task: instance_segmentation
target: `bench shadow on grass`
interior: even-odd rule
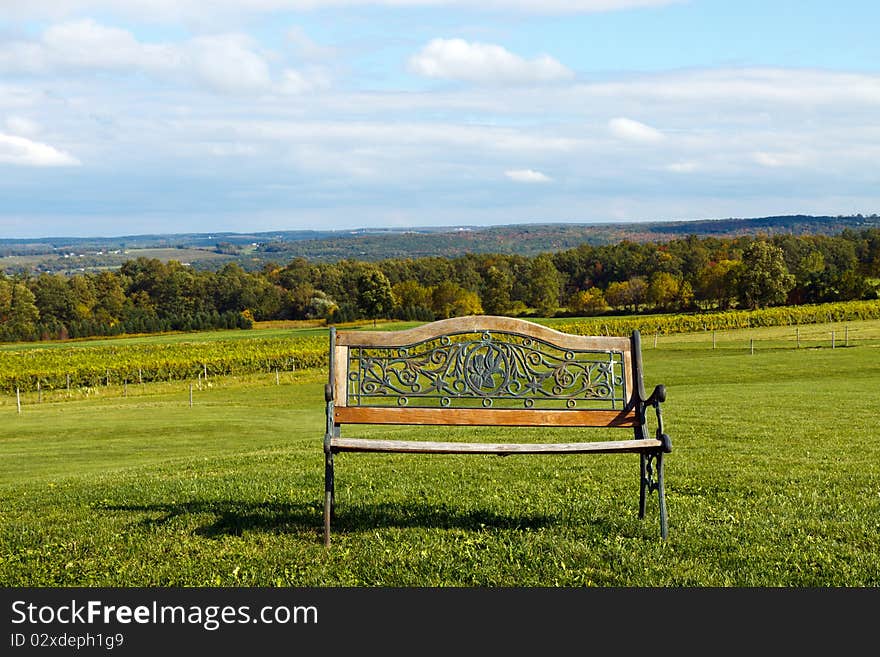
[[[142,513],[151,516],[135,521],[135,525],[146,529],[165,525],[185,516],[197,517],[209,515],[213,519],[195,529],[196,535],[212,538],[236,536],[253,531],[271,533],[312,534],[323,537],[323,513],[321,504],[288,504],[275,502],[257,503],[226,500],[222,501],[199,501],[147,504],[97,504],[94,509],[117,512]],[[346,505],[344,510],[338,507],[330,529],[335,534],[354,533],[382,528],[456,529],[472,531],[491,529],[532,529],[566,524],[566,520],[557,515],[535,514],[505,514],[483,509],[464,510],[453,507],[421,504],[415,502],[406,504],[396,503]]]

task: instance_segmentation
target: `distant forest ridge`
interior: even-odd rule
[[[210,257],[192,259],[190,254],[180,257],[200,269],[216,269],[233,260],[251,271],[268,262],[286,262],[295,257],[316,261],[333,262],[345,259],[379,261],[391,258],[447,257],[490,253],[530,256],[573,248],[581,244],[603,245],[627,241],[640,243],[668,241],[686,236],[729,238],[754,235],[836,235],[847,229],[880,228],[880,214],[846,216],[794,215],[700,220],[604,223],[532,223],[488,226],[398,227],[323,231],[305,230],[242,233],[230,232],[136,235],[113,237],[59,237],[0,239],[0,257],[56,255],[66,252],[116,252],[121,262],[129,252],[136,258],[138,249],[181,249],[200,250]]]
[[[438,256],[454,257],[471,253],[492,253],[530,256],[574,248],[581,244],[603,245],[627,241],[642,243],[667,241],[687,236],[730,238],[762,234],[772,236],[781,234],[804,235],[836,235],[847,229],[880,228],[880,215],[859,215],[842,217],[797,215],[744,219],[594,224],[542,223],[476,227],[458,227],[430,230],[417,229],[408,231],[393,229],[378,231],[362,230],[315,239],[284,243],[270,242],[261,248],[265,253],[277,249],[287,257],[304,257],[311,260],[335,261],[346,258],[377,261],[389,258]]]
[[[111,252],[8,257],[0,260],[19,260],[23,271],[0,276],[0,342],[253,326],[254,321],[318,319],[337,324],[360,319],[390,318],[423,321],[473,314],[544,317],[638,313],[701,312],[854,301],[870,302],[875,310],[880,299],[880,226],[845,226],[838,235],[780,233],[727,236],[686,234],[667,240],[623,239],[602,245],[582,240],[575,246],[529,255],[520,247],[503,254],[484,247],[458,256],[448,250],[421,257],[347,257],[331,262],[290,255],[285,251],[267,251],[267,245],[252,241],[235,257],[235,245],[226,241],[217,246],[229,256],[207,248],[145,248]],[[503,234],[542,235],[546,227],[518,226]],[[196,257],[210,258],[217,269],[197,265]],[[391,233],[379,243],[392,243],[406,236]],[[51,258],[70,264],[61,272]],[[273,256],[255,268],[254,258]]]

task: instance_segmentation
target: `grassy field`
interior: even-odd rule
[[[337,456],[337,513],[330,550],[321,541],[323,370],[303,370],[275,376],[217,377],[190,398],[183,382],[148,385],[125,397],[111,387],[90,398],[27,403],[18,415],[14,399],[0,403],[0,581],[5,586],[428,586],[871,587],[880,585],[880,321],[801,327],[801,349],[792,327],[723,332],[691,334],[643,337],[647,387],[664,382],[669,390],[663,413],[674,447],[666,462],[670,540],[660,541],[655,494],[649,500],[647,519],[637,520],[638,460],[634,455],[493,456],[341,454]],[[418,429],[425,439],[499,439],[493,429]],[[364,434],[407,437],[414,429],[362,429]],[[539,430],[569,441],[572,430]]]
[[[20,270],[32,271],[36,268],[40,270],[49,270],[55,273],[77,274],[86,271],[93,272],[107,270],[118,270],[125,262],[139,258],[154,258],[166,263],[171,260],[194,265],[215,265],[230,262],[240,261],[240,256],[220,254],[211,249],[194,247],[190,248],[163,247],[121,250],[113,249],[108,250],[84,249],[71,246],[67,253],[45,253],[30,255],[13,255],[0,257],[0,271],[13,272]]]

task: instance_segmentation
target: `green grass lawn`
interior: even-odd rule
[[[647,519],[638,520],[638,457],[630,454],[523,456],[344,454],[336,456],[337,513],[329,551],[322,545],[323,438],[323,371],[286,372],[277,386],[270,376],[215,378],[211,387],[195,391],[191,408],[185,384],[151,384],[126,397],[107,393],[90,398],[26,404],[19,415],[13,398],[0,404],[0,581],[6,586],[699,586],[878,586],[880,578],[880,322],[852,322],[846,347],[841,334],[832,350],[829,333],[844,327],[816,326],[798,350],[791,327],[718,333],[715,350],[709,333],[643,339],[647,386],[667,384],[664,418],[674,446],[666,461],[669,540],[660,541],[656,494],[649,499]],[[345,429],[349,435],[507,440],[497,429],[392,428]],[[573,430],[523,429],[522,433],[571,440]],[[604,434],[628,438],[628,432],[611,430]]]

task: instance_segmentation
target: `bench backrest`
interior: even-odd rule
[[[334,424],[399,424],[630,427],[639,426],[638,392],[642,389],[640,345],[638,331],[627,337],[583,336],[564,333],[528,321],[496,316],[467,316],[438,321],[403,331],[360,331],[331,329],[330,380]]]

